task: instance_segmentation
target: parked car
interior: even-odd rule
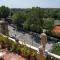
[[[56,38],[48,36],[48,38],[47,36],[48,41],[58,43],[56,42],[60,42],[60,40]]]

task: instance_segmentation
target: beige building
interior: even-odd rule
[[[3,35],[8,35],[8,26],[7,21],[6,23],[4,19],[2,20],[0,20],[0,33],[5,34]]]

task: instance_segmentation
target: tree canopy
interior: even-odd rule
[[[10,9],[8,7],[2,6],[0,8],[0,18],[7,18],[8,17],[10,13]]]
[[[45,29],[49,31],[52,29],[54,22],[54,20],[58,19],[59,21],[60,17],[60,9],[54,9],[52,8],[48,9],[50,8],[45,8],[35,7],[24,9],[19,8],[15,8],[9,9],[8,7],[2,6],[0,8],[0,18],[7,18],[9,15],[12,19],[12,23],[16,25],[17,27],[17,29],[21,29],[21,28],[25,30],[31,30],[29,31],[39,32],[40,33],[42,29]]]
[[[55,54],[60,55],[60,43],[56,43],[58,44],[54,44],[52,48],[51,52]]]

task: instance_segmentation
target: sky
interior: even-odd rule
[[[4,5],[10,8],[30,8],[35,7],[48,8],[60,8],[60,0],[0,0],[0,6]]]

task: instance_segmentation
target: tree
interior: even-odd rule
[[[12,17],[12,21],[17,27],[19,29],[23,27],[23,24],[25,20],[25,13],[24,12],[20,13],[22,12],[17,12],[13,14]]]
[[[55,54],[60,55],[60,44],[58,43],[56,44],[54,44],[52,48],[51,52]]]
[[[10,9],[8,7],[2,6],[0,8],[0,18],[7,18],[8,17],[10,13]]]
[[[52,35],[52,31],[54,24],[54,19],[52,18],[46,18],[48,19],[44,19],[43,29],[46,29],[46,33],[51,36]]]
[[[36,32],[41,32],[42,29],[41,28],[43,25],[42,13],[40,9],[41,8],[36,7],[38,8],[34,8],[34,6],[31,10],[31,12],[29,12],[29,14],[23,26],[25,29]],[[41,12],[41,13],[40,14],[40,12]]]
[[[44,19],[44,23],[43,28],[49,31],[51,31],[54,25],[54,19],[52,18],[46,18],[48,19]]]
[[[24,22],[23,29],[28,30],[30,30],[30,22],[27,20]]]

